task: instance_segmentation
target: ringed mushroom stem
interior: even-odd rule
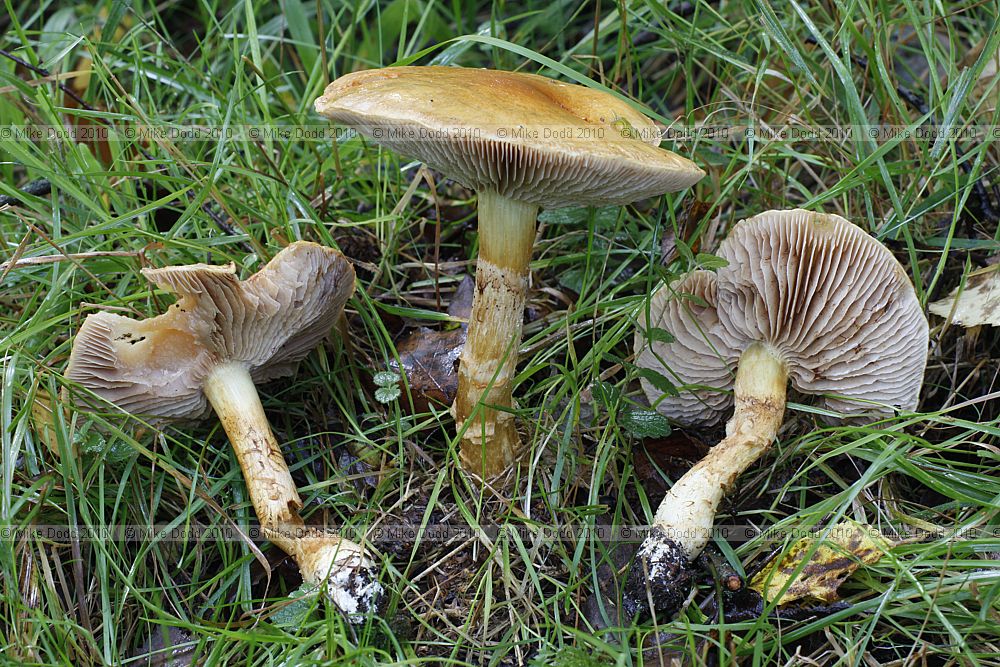
[[[460,455],[464,469],[486,480],[503,473],[515,460],[520,444],[512,411],[512,385],[521,337],[529,266],[539,206],[508,198],[490,190],[479,191],[479,252],[476,271],[476,286],[465,345],[461,354],[456,398],[452,409],[461,438]]]
[[[726,437],[672,486],[657,509],[650,532],[641,545],[628,576],[622,603],[630,615],[647,608],[651,599],[655,608],[679,610],[692,584],[688,564],[699,556],[709,541],[716,513],[723,497],[741,473],[769,449],[783,421],[788,373],[785,363],[766,346],[755,342],[741,354],[734,385],[735,412],[726,425]]]
[[[251,376],[246,366],[237,361],[220,365],[208,375],[204,383],[204,393],[219,417],[234,449],[264,536],[291,556],[296,562],[304,581],[314,584],[327,583],[327,592],[342,611],[349,614],[368,610],[382,589],[372,577],[372,567],[360,546],[333,533],[305,527],[299,513],[302,503],[289,470],[268,422]],[[358,576],[366,577],[366,582],[357,581]]]

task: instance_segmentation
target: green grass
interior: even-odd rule
[[[0,210],[0,262],[20,260],[0,273],[0,527],[148,525],[227,527],[253,524],[254,514],[224,433],[213,420],[154,431],[123,415],[56,410],[54,451],[44,445],[30,415],[39,392],[61,395],[72,336],[86,314],[105,307],[137,316],[154,315],[168,304],[138,274],[145,264],[233,261],[246,276],[290,240],[302,238],[338,246],[357,261],[360,284],[348,308],[348,332],[310,355],[294,378],[262,387],[262,397],[306,504],[305,515],[359,531],[402,523],[518,527],[499,536],[385,548],[383,580],[392,593],[384,616],[354,629],[321,604],[289,620],[282,610],[299,584],[296,572],[271,545],[232,541],[0,539],[0,659],[9,664],[147,664],[150,639],[172,631],[168,645],[205,664],[450,663],[657,664],[655,642],[721,664],[849,664],[997,664],[1000,585],[998,434],[996,387],[1000,339],[993,330],[967,331],[935,320],[921,412],[872,427],[826,427],[804,403],[793,405],[776,449],[739,480],[718,522],[778,529],[832,523],[845,516],[876,525],[890,538],[922,530],[841,588],[849,609],[796,621],[770,617],[718,624],[691,605],[679,619],[639,624],[597,621],[586,600],[608,579],[608,549],[591,536],[553,539],[544,531],[560,527],[646,524],[661,494],[635,468],[643,444],[624,419],[641,395],[630,358],[635,319],[656,284],[691,267],[698,252],[711,252],[736,220],[770,208],[798,206],[842,214],[885,240],[909,272],[924,303],[942,296],[1000,249],[998,222],[982,212],[973,184],[998,180],[995,141],[869,138],[873,126],[933,123],[951,129],[998,122],[989,94],[974,84],[987,59],[962,60],[983,39],[987,55],[1000,45],[993,4],[867,1],[815,3],[532,2],[485,5],[456,1],[179,3],[167,1],[8,4],[0,47],[52,75],[91,69],[77,105],[43,76],[0,56],[0,128],[190,126],[235,129],[231,139],[188,140],[117,138],[101,146],[71,140],[0,140],[0,195],[44,177],[52,193]],[[516,394],[533,463],[501,499],[483,493],[459,474],[451,420],[443,409],[412,415],[405,400],[375,401],[372,376],[396,358],[395,345],[415,325],[436,326],[435,257],[446,263],[438,288],[444,306],[475,255],[473,193],[437,176],[434,194],[407,160],[357,139],[337,143],[248,137],[237,128],[318,124],[311,102],[340,73],[401,62],[491,66],[597,83],[649,106],[661,122],[735,127],[730,137],[703,137],[672,146],[710,174],[691,190],[622,209],[547,212],[532,264],[532,288]],[[782,544],[780,538],[716,543],[728,565],[741,572]],[[772,140],[760,128],[853,126],[857,141]],[[677,255],[664,267],[659,251],[664,234],[675,236]],[[901,84],[927,102],[924,115],[900,97]],[[590,389],[599,379],[614,389],[595,402]],[[692,217],[684,212],[696,200],[707,204]]]

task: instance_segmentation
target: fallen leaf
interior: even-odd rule
[[[847,520],[833,527],[824,541],[814,551],[815,539],[810,537],[803,538],[796,542],[787,553],[767,565],[751,579],[750,588],[757,591],[769,602],[776,600],[779,605],[805,598],[813,598],[827,604],[837,600],[837,588],[863,564],[875,564],[890,546],[877,530],[869,526]],[[793,576],[795,580],[783,591]],[[807,557],[808,561],[803,567],[803,562]]]
[[[688,238],[701,220],[707,216],[714,204],[703,200],[693,199],[677,219],[677,230],[683,243],[684,239]],[[661,264],[667,266],[680,255],[677,248],[677,236],[671,226],[666,225],[661,242]]]
[[[85,113],[81,114],[68,113],[65,117],[66,126],[72,130],[74,139],[79,143],[90,146],[93,154],[103,165],[112,165],[113,158],[108,138],[110,127],[106,121]],[[68,88],[65,88],[62,102],[65,109],[82,109],[86,111],[106,111],[99,103],[94,102],[92,107],[81,103],[86,97],[94,69],[94,57],[91,52],[93,47],[88,47],[76,59],[75,71],[79,74],[69,79]],[[93,31],[89,37],[92,44],[121,42],[133,24],[133,19],[127,14],[111,15],[116,10],[109,11],[102,9],[99,13],[100,20],[94,24]]]
[[[1000,94],[1000,89],[994,84],[1000,70],[1000,51],[996,51],[987,60],[979,76],[972,85],[967,98],[971,107],[981,100],[986,102],[978,111],[978,115],[983,116],[992,115]],[[980,42],[961,59],[959,63],[960,68],[971,68],[981,56],[983,50],[988,42],[989,35],[985,35]],[[944,85],[948,84],[946,76]]]
[[[622,595],[621,585],[624,584],[624,577],[618,576],[627,571],[627,566],[633,559],[640,543],[636,540],[623,539],[619,531],[612,529],[614,525],[614,507],[617,501],[612,497],[602,497],[600,503],[605,509],[594,517],[600,544],[595,544],[599,560],[597,564],[596,588],[585,599],[582,609],[582,613],[592,628],[602,630],[612,626],[626,625],[630,619],[625,618],[618,605]]]
[[[472,308],[475,291],[475,282],[470,275],[466,275],[456,290],[447,311],[450,316],[467,320],[471,315]]]
[[[623,411],[619,417],[619,422],[623,428],[633,435],[640,438],[661,438],[669,436],[672,430],[666,417],[656,411],[630,407]]]
[[[437,331],[422,327],[397,345],[401,370],[405,373],[416,412],[425,412],[432,403],[441,406],[446,406],[452,403],[457,392],[458,380],[457,372],[460,354],[466,340],[466,332],[463,328],[447,331]]]
[[[270,619],[272,623],[287,630],[293,631],[301,627],[317,609],[318,605],[316,585],[303,583],[298,589],[289,595],[289,602],[283,604],[271,614]]]
[[[391,365],[394,370],[400,370],[405,373],[412,397],[414,412],[427,412],[431,404],[442,406],[450,406],[457,394],[459,357],[466,341],[467,325],[463,324],[459,328],[448,330],[437,330],[421,327],[397,344],[398,366],[394,361]],[[447,313],[456,318],[468,319],[470,315],[475,283],[467,276],[456,291]]]
[[[130,655],[135,664],[160,667],[188,667],[196,662],[196,653],[197,641],[193,635],[182,629],[174,627],[155,627],[150,630],[146,640]]]
[[[970,275],[964,287],[957,288],[947,297],[929,305],[930,312],[944,318],[950,318],[952,322],[967,327],[985,325],[1000,326],[1000,267],[994,266],[986,269],[982,272]]]
[[[36,434],[52,453],[58,456],[59,450],[54,422],[53,402],[48,392],[40,388],[36,390],[35,398],[31,405],[31,415]]]

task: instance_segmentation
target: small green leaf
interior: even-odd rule
[[[708,270],[712,270],[724,267],[728,265],[728,261],[715,255],[708,253],[698,253],[695,258],[696,262],[703,268]]]
[[[104,452],[105,462],[113,466],[119,466],[135,458],[137,453],[126,441],[118,438],[112,439]]]
[[[317,607],[317,589],[315,585],[303,583],[298,589],[289,596],[293,600],[277,610],[271,615],[270,619],[273,624],[283,628],[294,630],[302,626]]]
[[[681,238],[675,238],[675,248],[681,258],[687,262],[685,263],[691,264],[695,262],[695,258],[693,253],[688,244]]]
[[[581,268],[574,268],[563,272],[558,276],[558,281],[561,286],[578,294],[582,293],[585,269]]]
[[[588,209],[584,208],[568,208],[564,209],[549,209],[540,213],[538,217],[538,222],[551,226],[569,225],[578,224],[584,221],[587,215]]]
[[[621,212],[621,207],[603,207],[594,210],[594,224],[596,229],[604,231],[609,231],[614,229],[617,225],[618,219]]]
[[[679,393],[675,385],[670,380],[659,373],[651,369],[644,368],[639,370],[639,376],[646,380],[664,395],[675,396]]]
[[[607,410],[611,410],[615,408],[621,396],[621,390],[617,387],[607,382],[601,381],[596,381],[591,388],[591,393],[595,401]]]
[[[667,418],[655,411],[631,407],[620,414],[618,422],[621,427],[634,436],[641,438],[652,438],[665,437],[671,433],[671,428]]]
[[[89,424],[76,431],[73,435],[73,441],[76,448],[84,454],[93,455],[103,454],[109,448],[107,439],[95,428],[90,428]]]
[[[384,404],[388,404],[400,397],[401,391],[397,384],[390,386],[379,387],[375,392],[375,399]]]
[[[675,342],[676,338],[669,332],[661,328],[651,327],[646,330],[647,338],[652,342],[658,342],[668,344]]]
[[[616,117],[611,124],[619,133],[622,138],[642,139],[639,133],[634,127],[625,117]]]
[[[401,377],[398,373],[391,371],[381,371],[374,374],[373,379],[374,382],[377,386],[385,388],[397,385],[400,381]]]
[[[680,297],[691,305],[696,305],[705,308],[712,307],[709,303],[699,296],[694,294],[681,294]]]

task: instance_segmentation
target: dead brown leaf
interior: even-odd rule
[[[714,204],[703,200],[693,199],[677,219],[677,228],[681,238],[685,239],[689,237],[697,225],[711,210]],[[676,247],[677,236],[671,227],[667,226],[664,230],[661,242],[661,262],[664,266],[668,265],[679,256]],[[697,240],[691,249],[696,247]]]
[[[432,404],[441,407],[451,406],[457,392],[459,358],[466,340],[467,325],[463,324],[454,329],[438,330],[421,327],[396,345],[400,364],[392,363],[393,370],[404,372],[411,392],[412,405],[414,412],[426,412]],[[457,289],[448,310],[450,316],[468,320],[471,309],[475,283],[467,276]]]

